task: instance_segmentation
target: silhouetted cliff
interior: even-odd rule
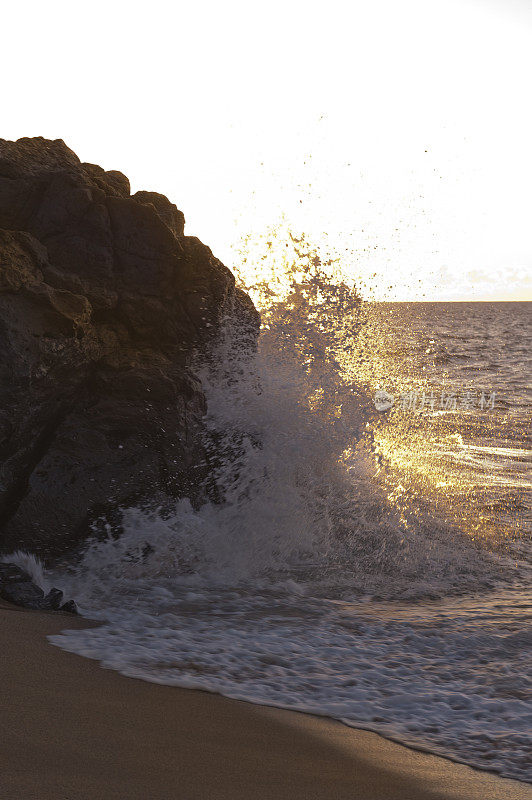
[[[199,487],[207,468],[200,438],[205,405],[201,384],[190,369],[194,350],[209,350],[224,317],[235,316],[255,334],[260,320],[249,297],[235,287],[234,275],[198,239],[184,235],[184,216],[164,195],[143,191],[131,196],[129,182],[123,174],[81,162],[62,140],[35,138],[9,142],[0,139],[0,533],[0,550],[28,548],[48,559],[71,549],[83,539],[96,515],[111,515],[118,507],[162,496],[187,496],[200,501]]]

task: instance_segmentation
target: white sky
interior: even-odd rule
[[[355,0],[349,3],[329,2],[105,2],[4,3],[2,14],[0,137],[13,139],[30,134],[63,139],[82,159],[127,173],[135,190],[142,188],[164,192],[185,212],[188,233],[200,236],[229,267],[235,261],[235,248],[243,234],[259,235],[284,214],[289,223],[319,245],[326,243],[344,254],[344,269],[372,288],[374,296],[395,299],[532,299],[532,0]]]

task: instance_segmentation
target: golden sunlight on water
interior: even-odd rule
[[[495,448],[492,443],[499,440],[505,423],[512,425],[506,414],[491,407],[487,391],[485,409],[479,407],[478,398],[483,392],[474,390],[475,380],[470,374],[462,385],[460,374],[453,375],[452,357],[437,346],[437,338],[426,339],[432,335],[430,325],[424,336],[420,331],[418,313],[424,304],[386,304],[366,304],[365,324],[361,328],[355,361],[358,379],[368,386],[372,394],[381,388],[394,397],[394,405],[373,421],[373,441],[380,464],[379,474],[389,489],[388,499],[400,509],[404,521],[420,515],[430,514],[477,540],[488,540],[490,546],[502,546],[521,532],[523,520],[520,514],[522,492],[529,484],[518,476],[502,474],[506,456],[517,462],[523,457],[523,472],[530,454],[515,447]],[[472,451],[485,450],[485,458],[472,459]],[[474,446],[480,442],[489,444],[482,448]]]

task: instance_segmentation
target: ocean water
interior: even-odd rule
[[[211,365],[199,365],[209,400],[207,448],[215,476],[208,489],[213,500],[195,509],[185,500],[156,509],[124,509],[122,536],[94,537],[79,566],[39,578],[62,586],[78,603],[84,615],[104,622],[99,628],[63,632],[50,640],[64,649],[92,658],[123,674],[163,684],[202,689],[245,700],[329,716],[422,749],[521,780],[532,780],[532,686],[530,446],[531,305],[526,303],[406,304],[362,304],[345,288],[326,283],[321,274],[302,281],[266,308],[264,329],[256,356],[241,355],[234,332],[228,330]],[[388,409],[376,410],[375,393],[386,392]]]

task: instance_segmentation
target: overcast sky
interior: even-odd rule
[[[376,0],[337,2],[120,2],[64,3],[53,1],[4,5],[2,15],[0,138],[41,135],[64,140],[81,158],[128,174],[134,191],[141,188],[165,192],[185,212],[188,233],[198,235],[231,267],[242,234],[259,235],[284,215],[290,225],[320,246],[342,253],[344,270],[364,283],[370,295],[392,299],[532,299],[532,2],[528,0]]]

